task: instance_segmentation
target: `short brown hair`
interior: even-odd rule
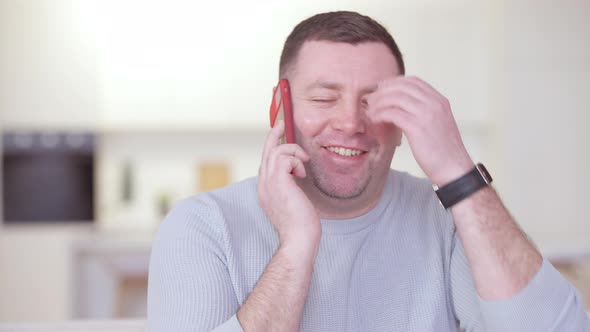
[[[381,42],[387,46],[392,52],[397,62],[399,71],[401,75],[405,74],[405,68],[402,55],[396,43],[390,33],[380,24],[371,18],[360,14],[356,12],[344,11],[338,11],[318,14],[311,17],[299,23],[293,30],[287,38],[284,45],[280,59],[279,72],[280,78],[284,78],[289,68],[295,60],[302,45],[307,41],[328,41],[348,43],[354,45],[365,42]]]

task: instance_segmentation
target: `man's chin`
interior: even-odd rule
[[[367,187],[368,181],[358,182],[354,183],[351,181],[341,182],[329,181],[325,181],[328,179],[314,179],[314,184],[317,189],[324,195],[328,197],[333,199],[346,200],[351,200],[359,197],[365,192]]]

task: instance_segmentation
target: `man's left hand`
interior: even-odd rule
[[[475,166],[465,148],[458,130],[448,99],[427,83],[417,77],[399,76],[381,81],[376,91],[368,97],[368,107],[369,117],[375,122],[392,123],[402,130],[407,139],[415,159],[424,172],[434,184],[441,186],[458,178]]]

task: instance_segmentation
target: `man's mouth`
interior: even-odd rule
[[[329,151],[345,157],[352,157],[360,155],[366,153],[366,151],[356,149],[348,148],[333,146],[323,146],[323,148],[328,150]]]

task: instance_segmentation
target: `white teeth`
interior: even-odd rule
[[[349,157],[354,156],[360,155],[363,152],[359,150],[350,149],[339,147],[325,147],[330,151],[336,153],[340,155]]]

